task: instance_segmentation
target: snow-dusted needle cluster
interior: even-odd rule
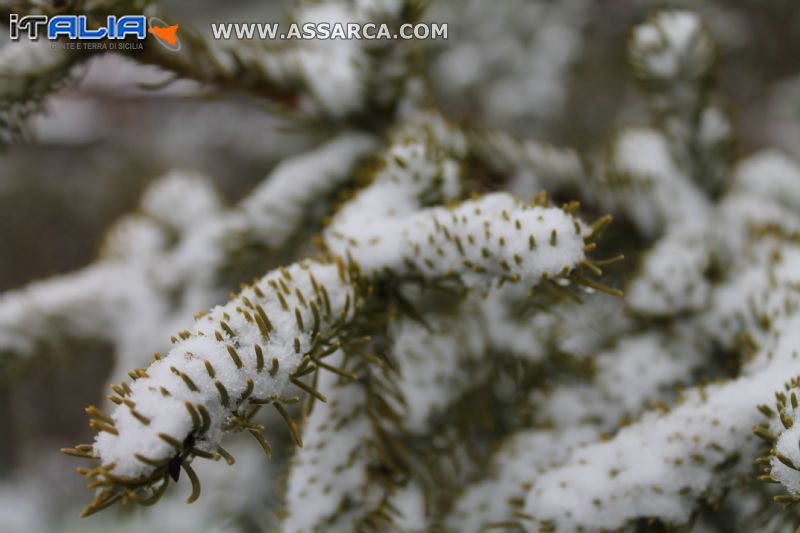
[[[287,531],[539,531],[656,530],[697,526],[705,531],[784,530],[797,520],[800,475],[800,162],[774,149],[735,159],[735,130],[714,87],[718,45],[699,15],[683,10],[658,11],[630,32],[627,58],[653,120],[622,128],[606,143],[585,152],[518,135],[566,104],[563,76],[581,48],[576,38],[591,8],[581,0],[555,3],[510,2],[489,21],[506,30],[495,48],[484,42],[486,27],[460,42],[293,42],[277,47],[242,43],[222,50],[196,36],[187,37],[186,63],[149,51],[138,58],[220,91],[234,89],[277,104],[290,120],[332,134],[314,148],[284,160],[246,197],[229,208],[202,174],[177,170],[149,185],[135,214],[124,217],[108,231],[99,260],[77,272],[32,284],[0,296],[0,370],[21,369],[84,340],[109,345],[116,361],[106,405],[87,407],[94,441],[61,451],[90,461],[79,469],[95,495],[84,516],[121,504],[170,500],[170,481],[190,480],[190,503],[200,497],[200,460],[234,463],[235,433],[244,433],[274,461],[268,467],[244,453],[244,468],[205,477],[215,505],[189,511],[201,525],[224,514],[255,520],[240,527]],[[390,25],[461,12],[465,21],[490,15],[481,2],[424,2],[308,0],[292,6],[293,21],[385,21]],[[61,58],[27,44],[0,51],[0,64],[13,60],[13,79],[0,82],[0,97],[33,88],[32,72],[61,74]],[[238,504],[219,496],[222,485],[253,494]],[[461,61],[496,72],[493,80],[474,80]],[[470,121],[452,120],[449,110],[472,105]],[[543,21],[534,36],[527,35],[530,21]]]
[[[111,400],[119,406],[110,416],[91,408],[92,425],[101,432],[91,450],[81,446],[74,451],[99,458],[104,466],[86,472],[94,485],[110,487],[97,497],[90,510],[105,506],[117,498],[147,499],[155,496],[168,481],[167,474],[181,465],[194,480],[189,460],[196,456],[212,458],[226,453],[220,446],[224,432],[246,429],[260,436],[260,428],[250,420],[258,406],[273,403],[296,434],[297,428],[282,405],[288,401],[284,390],[291,383],[323,400],[324,396],[299,378],[309,371],[328,366],[318,360],[349,341],[346,331],[371,293],[361,276],[371,280],[382,274],[390,279],[419,274],[427,282],[455,275],[467,287],[494,280],[528,281],[569,276],[585,258],[584,226],[559,208],[530,207],[499,193],[449,209],[428,209],[400,220],[399,238],[389,235],[386,239],[397,244],[398,251],[384,249],[381,266],[361,267],[361,255],[375,262],[368,249],[348,250],[346,261],[338,254],[332,262],[301,262],[272,273],[241,292],[234,300],[199,317],[192,329],[178,333],[171,351],[164,357],[158,356],[150,366],[130,372],[135,383],[117,386]],[[420,256],[419,235],[431,242],[442,258]],[[150,487],[161,480],[161,484],[148,495],[132,492],[131,487]]]

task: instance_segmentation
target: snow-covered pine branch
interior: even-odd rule
[[[101,259],[78,272],[35,283],[0,297],[0,366],[46,353],[48,344],[60,339],[97,340],[113,344],[119,358],[118,365],[125,370],[144,363],[142,341],[149,343],[154,351],[162,348],[161,340],[197,311],[223,300],[230,289],[225,286],[225,270],[240,260],[240,249],[251,247],[267,251],[261,257],[279,253],[303,227],[305,213],[329,209],[327,203],[335,201],[334,192],[349,180],[354,166],[377,145],[373,137],[356,133],[344,133],[320,147],[284,161],[249,195],[235,209],[225,209],[205,177],[178,170],[153,183],[143,196],[138,214],[125,217],[110,229],[101,248]]]
[[[210,39],[199,31],[184,24],[180,29],[181,55],[157,46],[145,46],[141,53],[125,55],[143,64],[156,66],[179,79],[196,81],[201,89],[243,91],[272,105],[276,110],[311,123],[364,123],[363,114],[377,110],[391,112],[403,93],[410,69],[406,51],[393,40],[371,42],[351,39],[312,40],[298,39],[277,44],[246,40],[232,44]],[[308,23],[365,23],[372,20],[380,20],[392,26],[417,20],[423,7],[415,0],[393,2],[340,2],[335,0],[315,1],[304,0],[294,3],[287,11],[285,20],[302,25]],[[62,79],[71,64],[56,63],[50,58],[87,59],[102,52],[68,55],[57,49],[49,53],[50,45],[42,42],[41,51],[28,50],[16,56],[16,46],[7,47],[8,63],[18,58],[23,65],[35,59],[23,81],[33,87],[40,86],[55,73]],[[87,2],[63,7],[58,14],[84,15],[93,24],[104,22],[108,15],[118,16],[140,14],[173,20],[153,3],[127,0],[118,0],[113,2]],[[16,111],[12,113],[0,107],[0,131],[16,132],[22,119],[40,99],[36,92],[16,92],[20,79],[15,64],[8,84]],[[16,11],[20,15],[49,12],[46,7],[32,4]]]
[[[412,479],[413,457],[404,440],[437,432],[434,415],[444,410],[476,380],[474,361],[484,355],[483,330],[475,316],[464,312],[455,322],[449,313],[426,313],[420,320],[401,315],[389,324],[390,351],[384,355],[387,364],[361,363],[357,384],[331,373],[321,373],[318,383],[328,400],[328,404],[317,407],[303,424],[304,447],[298,450],[291,463],[287,491],[287,517],[281,526],[287,531],[304,531],[320,528],[348,530],[369,527],[375,529],[402,528],[403,519],[420,520],[419,512],[404,517],[391,502],[404,496]]]
[[[253,406],[271,403],[281,412],[301,445],[298,428],[286,412],[287,386],[292,383],[305,390],[310,387],[299,380],[324,355],[349,342],[347,327],[374,296],[370,281],[380,277],[389,279],[420,278],[428,282],[454,277],[467,287],[483,288],[498,280],[533,285],[555,277],[591,285],[595,283],[577,272],[587,260],[584,249],[595,237],[600,226],[588,227],[563,209],[523,204],[508,195],[497,193],[449,208],[429,208],[400,218],[381,236],[386,242],[367,242],[345,248],[346,260],[335,254],[335,261],[304,261],[271,273],[241,292],[235,299],[199,318],[192,328],[179,333],[172,351],[146,368],[133,371],[134,383],[115,387],[117,408],[111,416],[92,409],[93,424],[100,432],[94,446],[76,448],[72,453],[98,457],[104,466],[85,471],[92,484],[104,488],[86,512],[96,511],[125,496],[146,500],[157,495],[168,480],[168,474],[181,464],[194,479],[189,463],[196,455],[211,456],[219,452],[224,433],[245,429],[260,435],[259,426],[250,420]],[[420,239],[433,243],[434,256],[420,255]]]
[[[647,23],[637,26],[632,33],[628,48],[628,54],[634,77],[644,89],[656,113],[672,114],[697,113],[702,107],[708,85],[712,80],[716,57],[716,43],[699,16],[692,12],[676,10],[664,10],[655,13]]]
[[[27,134],[26,120],[30,115],[41,111],[45,106],[45,99],[50,95],[62,89],[71,82],[73,69],[80,61],[86,59],[84,55],[51,47],[49,43],[42,41],[13,41],[0,48],[0,143],[6,143],[14,139]]]
[[[708,28],[696,13],[678,10],[663,10],[653,15],[648,23],[637,26],[632,33],[627,51],[634,77],[644,92],[652,109],[669,141],[673,157],[684,167],[684,171],[701,187],[712,194],[720,192],[729,176],[729,164],[733,156],[733,133],[729,118],[712,102],[717,50],[716,43]]]
[[[798,298],[800,254],[800,164],[791,156],[768,150],[735,162],[734,129],[722,95],[714,92],[719,23],[684,10],[660,10],[630,33],[627,59],[647,105],[622,109],[623,121],[649,109],[652,121],[622,127],[606,142],[579,150],[547,142],[548,121],[587,95],[568,81],[575,62],[583,51],[580,32],[597,8],[582,0],[549,3],[512,0],[499,8],[478,0],[425,2],[300,0],[287,13],[292,22],[366,22],[453,21],[448,42],[286,40],[280,43],[237,42],[219,46],[185,27],[182,55],[151,47],[135,59],[198,82],[199,90],[275,103],[295,125],[335,132],[322,146],[284,160],[241,203],[227,208],[204,177],[176,170],[149,187],[136,210],[109,230],[99,260],[79,271],[0,296],[0,364],[30,360],[66,339],[101,341],[115,349],[111,409],[87,408],[95,440],[64,451],[93,462],[80,470],[96,494],[85,515],[119,503],[154,504],[182,474],[190,480],[192,502],[199,496],[201,474],[215,501],[186,521],[175,522],[173,493],[165,498],[172,515],[161,527],[208,527],[225,511],[286,531],[555,530],[559,531],[692,526],[716,530],[785,528],[796,516],[763,504],[771,496],[790,507],[800,501]],[[17,105],[57,87],[64,71],[58,59],[28,44],[0,49],[0,64],[10,56],[17,76],[0,82]],[[159,13],[138,0],[68,2],[95,18],[110,12]],[[251,449],[277,456],[269,469],[258,469],[263,457],[236,451],[233,433],[248,433]],[[622,220],[609,231],[607,259],[593,258],[597,238],[611,220],[607,211]],[[556,134],[579,145],[611,123],[577,135],[571,123]],[[218,492],[248,492],[249,501],[230,502]],[[246,472],[225,469],[230,449]],[[299,445],[287,462],[281,451],[291,439]],[[600,109],[581,117],[593,122]]]
[[[523,198],[530,197],[543,190],[551,192],[564,191],[587,196],[593,194],[591,181],[587,179],[586,165],[579,154],[571,148],[555,146],[530,139],[518,139],[501,131],[474,132],[476,148],[481,155],[492,168],[510,177],[509,190]]]
[[[776,498],[782,502],[793,502],[798,494],[794,490],[797,436],[785,428],[794,428],[793,385],[781,386],[789,369],[797,367],[797,288],[786,289],[796,283],[798,248],[784,246],[775,265],[759,272],[764,281],[738,299],[754,320],[752,337],[758,348],[737,379],[684,390],[673,408],[663,402],[659,387],[690,379],[692,370],[701,363],[699,348],[679,343],[671,348],[661,340],[644,337],[622,341],[617,351],[599,356],[597,382],[543,394],[542,416],[548,417],[558,432],[574,432],[581,437],[572,449],[558,447],[565,455],[547,454],[551,464],[511,473],[508,469],[496,471],[494,476],[465,495],[452,519],[461,527],[474,528],[497,523],[538,531],[625,527],[647,518],[678,526],[689,522],[697,501],[718,502],[733,485],[746,480],[752,470],[750,462],[761,446],[750,430],[766,414],[769,422],[754,429],[756,435],[775,444],[771,454],[756,461],[765,466],[766,478],[786,483],[791,496]],[[604,418],[617,411],[619,416],[637,412],[644,401],[660,401],[659,408],[647,413],[609,439],[598,438],[601,432],[617,426],[617,421]],[[516,445],[522,434],[514,436],[497,454],[494,463],[518,465],[526,461]],[[476,499],[497,491],[502,495],[480,506]],[[741,286],[740,279],[734,279],[722,291]],[[771,406],[777,388],[778,407]],[[752,408],[762,402],[760,413]],[[742,272],[742,277],[753,277],[750,272]],[[620,366],[633,373],[621,373]]]

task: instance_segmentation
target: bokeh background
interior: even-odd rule
[[[262,180],[279,160],[319,143],[324,134],[275,114],[247,95],[235,93],[213,94],[183,80],[160,89],[145,87],[165,80],[165,73],[114,54],[89,61],[73,85],[46,101],[47,112],[32,118],[27,139],[14,142],[0,151],[0,292],[18,288],[29,282],[77,269],[93,261],[105,230],[118,217],[133,210],[145,186],[171,168],[194,169],[208,175],[228,202],[235,202]],[[648,120],[645,105],[628,75],[624,49],[629,30],[658,6],[682,4],[636,0],[502,0],[444,0],[431,3],[426,20],[449,23],[449,40],[431,45],[425,67],[439,105],[450,118],[575,147],[585,153],[598,152],[618,127]],[[100,401],[111,364],[108,346],[86,345],[80,358],[55,355],[0,381],[0,531],[81,530],[89,526],[76,520],[77,512],[88,497],[72,459],[57,454],[57,448],[91,440],[82,407]],[[730,114],[738,132],[738,150],[744,154],[769,145],[800,153],[800,4],[795,0],[707,0],[684,3],[703,14],[719,43],[719,102]],[[230,2],[164,0],[163,9],[181,22],[206,32],[210,21],[279,21],[289,2],[244,1]],[[146,511],[154,518],[148,527],[172,527],[160,508]],[[253,524],[228,525],[236,529],[259,529]]]

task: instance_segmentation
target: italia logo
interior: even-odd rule
[[[177,51],[181,49],[181,42],[177,36],[178,24],[168,25],[162,20],[156,17],[150,17],[148,24],[148,32],[154,35],[160,44],[169,50],[173,51]]]
[[[30,39],[35,40],[40,37],[40,33],[49,40],[57,40],[61,38],[80,41],[93,40],[121,40],[130,39],[145,40],[150,32],[156,41],[170,51],[177,51],[181,49],[181,43],[177,33],[179,24],[170,25],[156,17],[148,17],[142,15],[108,16],[105,25],[90,29],[86,15],[59,15],[50,17],[43,15],[20,16],[12,13],[9,17],[9,36],[11,40],[19,40],[23,33]]]

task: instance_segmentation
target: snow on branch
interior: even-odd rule
[[[654,316],[668,316],[689,311],[699,311],[705,307],[710,297],[710,285],[705,275],[711,264],[708,241],[704,231],[690,230],[677,228],[668,232],[644,257],[639,275],[633,279],[627,290],[627,299],[632,309],[639,313]]]
[[[733,267],[728,279],[715,288],[715,294],[697,322],[685,321],[666,338],[647,334],[627,339],[594,360],[595,370],[591,383],[563,386],[537,395],[534,401],[541,422],[562,430],[596,424],[599,432],[618,427],[620,419],[639,412],[644,402],[656,402],[658,409],[644,413],[636,422],[621,427],[611,439],[590,438],[556,465],[541,473],[524,476],[497,475],[486,482],[506,496],[475,512],[468,500],[458,505],[462,511],[453,518],[473,524],[503,524],[544,531],[600,527],[608,529],[630,526],[645,518],[674,526],[685,525],[692,517],[698,501],[720,502],[729,488],[749,479],[752,459],[759,456],[759,437],[771,443],[772,449],[755,461],[764,469],[761,480],[783,482],[790,495],[775,497],[782,504],[797,501],[795,464],[800,464],[794,427],[794,382],[783,384],[798,368],[797,336],[798,314],[798,247],[784,241],[777,245],[766,233],[765,243],[753,242],[740,265]],[[677,383],[686,383],[703,363],[702,355],[711,340],[723,345],[737,339],[745,358],[739,377],[684,390],[673,407],[664,393]],[[510,460],[505,449],[499,451],[495,461]]]
[[[800,165],[788,155],[762,151],[734,165],[732,124],[712,95],[717,48],[710,31],[696,14],[668,9],[633,30],[629,43],[629,60],[653,114],[651,125],[626,128],[599,149],[586,154],[497,131],[459,126],[419,102],[436,102],[408,67],[412,47],[383,44],[296,42],[274,51],[247,45],[223,52],[195,42],[202,72],[184,73],[218,87],[268,91],[265,83],[280,79],[293,111],[343,130],[325,145],[283,162],[238,207],[226,208],[204,178],[179,171],[149,188],[137,213],[124,218],[109,232],[100,261],[77,273],[6,294],[0,300],[0,353],[25,356],[61,335],[111,341],[130,379],[112,384],[111,411],[87,407],[95,440],[63,451],[93,462],[80,470],[96,493],[83,514],[92,514],[118,503],[154,504],[181,475],[191,483],[190,503],[201,496],[197,460],[235,462],[228,450],[231,433],[247,433],[269,457],[281,437],[298,445],[288,464],[280,527],[284,530],[478,530],[575,531],[685,527],[708,518],[711,508],[775,494],[787,507],[800,502],[800,364],[797,347],[800,342]],[[296,21],[417,20],[417,2],[302,2],[291,8]],[[592,257],[611,215],[584,222],[578,202],[551,203],[575,195],[587,213],[618,213],[608,260]],[[221,303],[247,253],[258,276]],[[172,346],[144,366],[142,355],[172,334]],[[605,266],[619,261],[628,255],[621,282]],[[264,410],[289,430],[278,432],[264,424]],[[521,6],[503,11],[503,19],[533,15]],[[271,471],[262,484],[281,489],[280,476]],[[460,52],[442,44],[440,58]],[[750,519],[756,511],[742,507],[737,515]],[[512,111],[520,98],[497,104]],[[565,49],[559,72],[573,54]],[[626,285],[628,295],[606,285]],[[561,6],[545,10],[557,19]],[[620,298],[591,297],[600,291]]]
[[[585,163],[577,152],[569,148],[556,146],[528,139],[517,139],[501,131],[475,132],[477,150],[493,168],[512,177],[508,189],[523,198],[530,197],[543,190],[552,191],[567,189],[578,194],[585,194],[585,188],[591,187],[591,183],[584,179],[586,175]]]
[[[29,115],[39,112],[44,108],[46,97],[60,90],[72,80],[73,67],[86,56],[52,47],[45,41],[13,41],[0,48],[0,143],[5,143],[26,134],[25,121]]]
[[[201,89],[240,91],[271,104],[274,110],[288,114],[299,121],[341,123],[349,121],[357,124],[360,116],[372,109],[392,110],[399,100],[410,68],[404,51],[393,40],[371,42],[349,39],[299,39],[278,44],[247,41],[225,45],[182,23],[178,33],[182,52],[177,54],[160,46],[146,46],[138,53],[125,55],[143,64],[156,66],[174,75],[174,79],[195,80]],[[19,132],[22,118],[40,109],[40,89],[46,87],[48,94],[60,88],[50,81],[64,79],[72,63],[98,55],[102,50],[80,54],[66,54],[42,42],[4,47],[5,60],[0,55],[0,70],[8,70],[12,75],[0,81],[8,86],[0,88],[0,139]],[[409,15],[420,12],[420,7],[409,1],[383,3],[326,1],[296,1],[286,12],[285,23],[364,23],[377,19],[399,27]],[[110,2],[82,2],[59,7],[58,14],[85,16],[92,26],[104,23],[107,17],[140,14],[173,20],[153,3],[127,0]],[[15,9],[18,15],[52,13],[47,6],[30,3]],[[393,90],[374,88],[389,85]]]
[[[142,340],[161,338],[194,313],[223,299],[227,291],[220,276],[227,264],[238,259],[237,251],[248,243],[258,243],[275,254],[290,241],[304,222],[303,212],[317,208],[350,178],[352,169],[361,158],[377,145],[371,136],[345,132],[325,145],[284,162],[235,209],[225,209],[206,178],[186,171],[175,171],[154,182],[143,196],[139,214],[123,217],[108,233],[101,247],[102,257],[95,263],[75,273],[31,284],[26,288],[1,295],[0,303],[0,365],[44,352],[42,343],[49,338],[96,339],[115,344],[123,367],[142,364]],[[169,295],[178,296],[177,310]]]
[[[350,342],[346,330],[372,295],[369,280],[377,276],[393,278],[413,276],[432,281],[453,275],[468,287],[481,286],[498,279],[535,284],[546,278],[568,278],[585,260],[584,246],[595,237],[599,227],[588,227],[562,209],[523,204],[500,192],[449,208],[430,208],[399,219],[394,234],[384,235],[397,249],[376,243],[346,249],[347,263],[335,254],[336,262],[304,261],[271,273],[241,292],[235,299],[199,318],[192,328],[179,333],[169,354],[145,368],[131,371],[134,383],[115,386],[117,408],[111,416],[92,408],[92,425],[100,431],[94,446],[75,448],[72,453],[99,458],[104,466],[85,471],[92,484],[105,488],[86,511],[94,512],[123,497],[147,500],[160,494],[171,472],[181,465],[196,484],[189,462],[196,456],[214,457],[226,432],[249,429],[260,437],[260,426],[251,420],[256,405],[272,404],[282,413],[300,445],[300,432],[285,410],[286,387],[291,383],[321,399],[321,393],[299,380],[322,355]],[[417,254],[420,237],[433,242],[437,255],[430,258]],[[576,279],[588,285],[594,283],[576,273]]]
[[[750,466],[744,458],[755,454],[758,444],[750,432],[751,425],[758,420],[757,413],[750,414],[753,405],[771,398],[771,390],[781,383],[784,367],[775,365],[762,373],[726,384],[701,388],[693,392],[668,414],[660,416],[655,413],[629,428],[623,428],[610,442],[601,442],[576,451],[566,464],[537,477],[527,495],[523,509],[526,516],[523,522],[565,529],[596,527],[612,529],[629,525],[639,518],[654,518],[668,524],[681,525],[688,521],[698,499],[713,502],[724,494],[723,489],[749,473]]]
[[[611,206],[623,211],[644,235],[653,236],[663,231],[666,226],[673,224],[693,224],[702,225],[710,206],[705,194],[692,182],[687,173],[673,158],[668,138],[662,131],[646,128],[629,128],[621,132],[610,148],[608,174],[603,181],[600,198]]]
[[[397,451],[388,445],[386,432],[397,431],[387,413],[385,394],[374,380],[383,370],[366,370],[357,383],[348,383],[351,378],[342,379],[344,372],[322,372],[317,381],[317,385],[327,399],[327,404],[317,406],[305,420],[303,429],[304,445],[292,459],[286,495],[287,515],[281,526],[286,531],[308,531],[317,528],[347,529],[363,522],[379,521],[377,511],[391,493],[391,480],[395,473],[389,470],[385,476],[378,473],[382,464],[396,468]],[[328,365],[341,366],[344,360],[343,353],[336,353],[328,361]]]
[[[706,89],[712,78],[716,57],[716,45],[714,39],[697,14],[686,11],[666,11],[658,11],[649,22],[636,27],[631,36],[628,49],[629,60],[633,68],[634,77],[647,93],[655,110],[661,113],[695,113],[699,111]]]

